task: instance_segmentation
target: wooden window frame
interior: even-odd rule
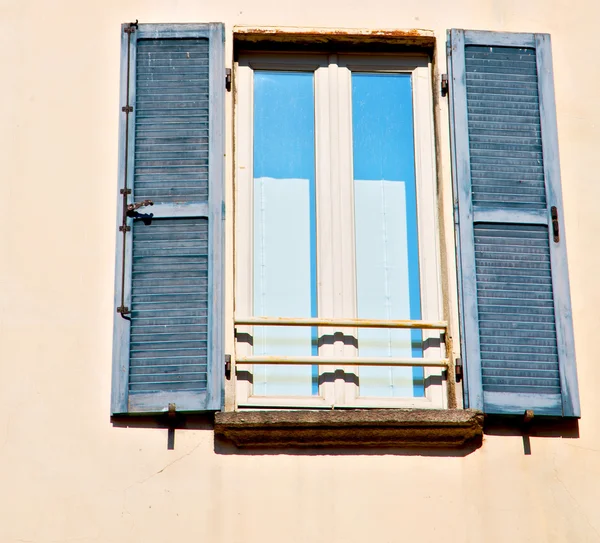
[[[431,60],[427,54],[342,54],[256,53],[240,55],[235,66],[235,178],[235,315],[252,315],[252,198],[253,69],[314,71],[315,75],[315,126],[317,213],[317,255],[329,250],[336,265],[318,264],[319,282],[341,285],[339,293],[330,288],[318,289],[319,315],[335,318],[356,317],[354,241],[354,216],[351,121],[351,72],[408,73],[412,74],[415,154],[415,172],[417,196],[421,291],[423,320],[439,320],[442,314],[439,245],[439,226],[437,214],[435,157]],[[302,397],[253,396],[249,379],[237,379],[235,407],[258,408],[262,407],[363,408],[399,407],[408,408],[446,408],[446,383],[439,368],[425,368],[425,398],[362,398],[358,396],[358,387],[337,377],[320,385],[319,396]],[[320,347],[319,353],[326,356],[356,356],[356,348],[337,342],[333,345]],[[235,355],[248,356],[253,352],[249,343],[237,340]],[[424,349],[424,357],[439,358],[441,349],[437,345]],[[357,368],[352,366],[336,368],[320,366],[319,374],[339,369],[356,374]],[[424,330],[423,339],[435,344],[440,332]],[[236,326],[238,339],[252,334],[251,326]],[[251,365],[238,365],[238,372],[251,372]],[[319,328],[319,335],[337,330]],[[356,335],[356,329],[348,329],[347,335]]]

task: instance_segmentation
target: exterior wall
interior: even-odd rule
[[[596,284],[600,262],[596,232],[600,184],[596,183],[600,117],[598,101],[597,36],[586,27],[600,16],[600,4],[592,0],[569,2],[557,0],[477,0],[394,2],[390,0],[277,2],[269,0],[214,2],[109,1],[98,2],[3,0],[0,4],[0,66],[2,75],[0,111],[0,286],[0,541],[154,542],[175,541],[245,542],[314,541],[472,541],[600,541],[599,515],[600,394],[596,393],[598,360],[594,350],[600,292]],[[174,450],[168,450],[166,429],[113,427],[109,418],[111,367],[117,156],[120,23],[138,19],[142,22],[225,22],[228,66],[232,56],[231,32],[234,25],[369,28],[421,28],[433,30],[437,39],[437,73],[445,73],[445,30],[453,27],[488,30],[546,32],[552,35],[563,190],[582,413],[578,439],[531,436],[528,455],[521,435],[486,435],[482,448],[463,456],[397,450],[384,452],[319,451],[250,454],[215,448],[211,427],[176,432]],[[437,111],[446,235],[451,233],[450,179],[447,103],[443,98]],[[232,266],[227,267],[227,320],[232,320]],[[228,149],[232,150],[231,94],[227,95]],[[227,261],[232,263],[232,223],[227,221]],[[231,155],[228,151],[227,199],[231,210]],[[232,325],[227,328],[227,353],[232,349]],[[450,288],[450,306],[456,308],[456,296]]]

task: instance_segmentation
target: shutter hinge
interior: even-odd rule
[[[122,107],[122,111],[126,113],[130,113],[133,112],[133,106],[127,105]]]
[[[124,32],[127,34],[131,34],[135,32],[138,27],[138,19],[135,20],[137,21],[128,24],[124,29]]]
[[[176,404],[174,403],[169,403],[168,406],[168,416],[171,418],[175,418],[175,417],[177,413],[176,408]]]
[[[461,358],[456,358],[455,361],[455,374],[456,382],[460,382],[463,376],[463,367]]]
[[[127,188],[128,189],[122,189],[124,188],[120,189],[120,194],[123,195],[127,195],[131,194],[131,189]]]
[[[129,308],[125,306],[118,306],[116,312],[123,315],[125,314],[129,314],[130,312]]]
[[[227,380],[231,380],[231,355],[227,354],[225,356],[225,376]]]
[[[127,225],[123,225],[119,226],[119,231],[122,232],[127,232],[131,231],[131,227]]]
[[[225,78],[225,87],[227,91],[231,91],[232,76],[230,68],[226,68],[225,73],[226,73]]]
[[[442,74],[441,77],[441,95],[444,97],[448,95],[449,87],[447,74]]]

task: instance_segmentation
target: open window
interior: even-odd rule
[[[305,54],[241,54],[236,70],[235,287],[237,383],[237,406],[298,407],[445,407],[444,356],[441,316],[430,59],[424,54],[399,55]],[[393,323],[415,321],[399,328]]]

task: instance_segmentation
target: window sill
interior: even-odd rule
[[[481,440],[483,433],[483,413],[472,409],[435,410],[425,409],[364,409],[360,410],[276,410],[221,412],[215,414],[215,435],[233,442],[238,448],[337,447],[394,447],[459,448]]]

